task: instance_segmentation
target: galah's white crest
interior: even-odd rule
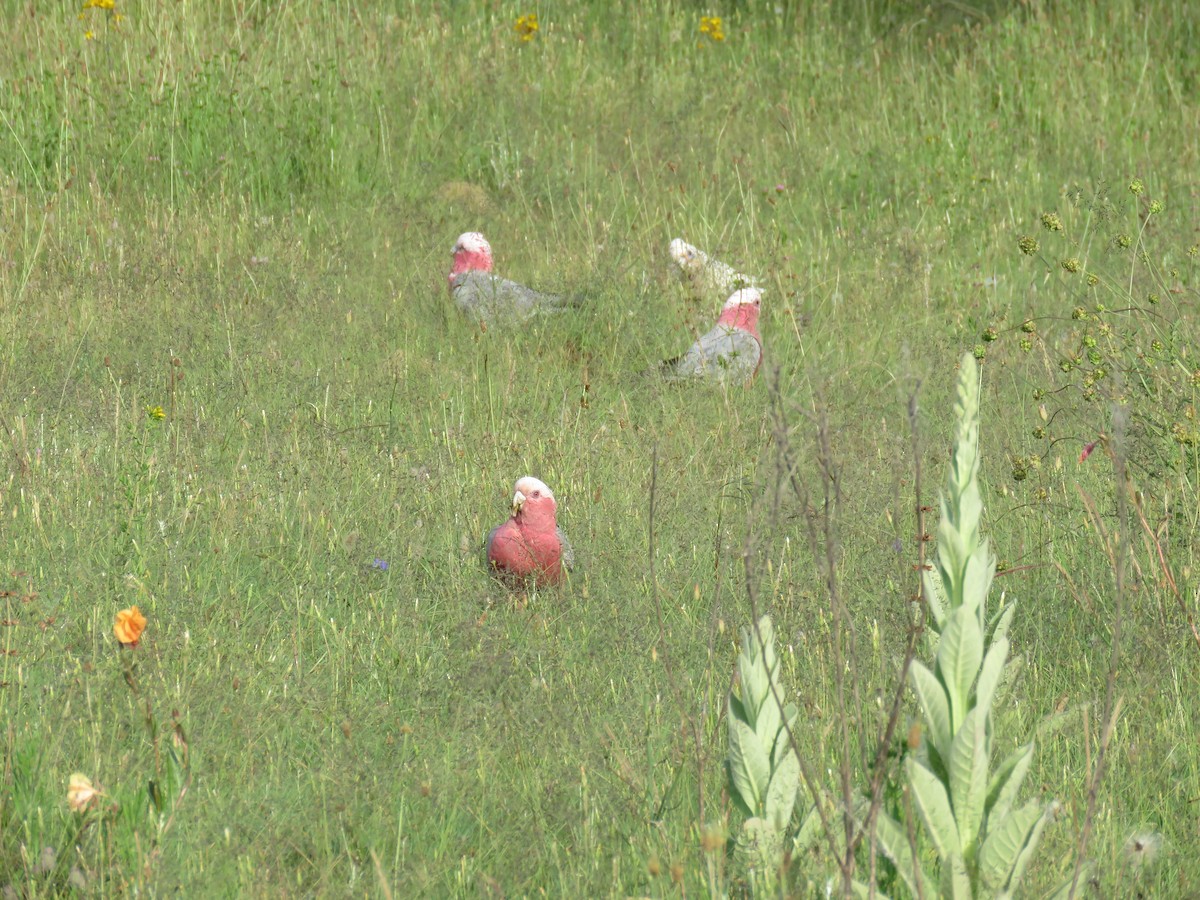
[[[673,268],[690,295],[695,299],[701,299],[726,297],[737,289],[756,286],[757,282],[755,278],[738,272],[730,266],[711,257],[707,253],[677,237],[670,243],[669,254]]]

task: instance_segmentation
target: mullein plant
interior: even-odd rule
[[[792,748],[789,731],[799,712],[792,703],[784,707],[772,619],[764,614],[755,627],[742,628],[742,648],[737,661],[739,692],[730,691],[728,702],[728,753],[726,769],[730,797],[746,818],[737,839],[739,852],[752,877],[772,881],[781,863],[785,836],[789,827],[800,784],[800,762]]]
[[[1033,741],[1014,750],[999,766],[992,767],[995,698],[1010,666],[1008,631],[1016,605],[1010,602],[989,619],[987,601],[995,570],[995,558],[979,530],[983,506],[979,488],[979,370],[972,354],[962,356],[955,409],[958,428],[941,503],[936,564],[923,574],[925,597],[930,615],[929,647],[934,656],[932,668],[914,659],[908,681],[919,702],[925,738],[917,750],[905,758],[904,775],[925,836],[938,855],[939,872],[928,874],[913,857],[904,827],[881,812],[876,838],[913,894],[928,892],[935,884],[942,897],[1011,896],[1026,869],[1056,804],[1032,800],[1017,807],[1016,799],[1033,757]]]
[[[979,530],[983,507],[979,486],[979,370],[972,353],[961,360],[956,402],[957,432],[941,503],[936,562],[922,577],[930,619],[926,645],[932,667],[913,659],[907,678],[920,707],[922,741],[904,759],[902,780],[918,816],[913,832],[886,810],[876,810],[874,837],[879,849],[892,861],[896,877],[912,896],[959,898],[1012,896],[1057,805],[1034,800],[1019,806],[1015,802],[1033,757],[1033,741],[1016,749],[998,765],[992,766],[995,702],[998,691],[1011,677],[1007,634],[1016,605],[1010,602],[989,619],[986,600],[995,573],[995,559]],[[821,842],[821,815],[814,804],[806,814],[791,846],[796,858]],[[871,808],[865,791],[854,803],[853,816],[862,828]],[[851,886],[856,896],[886,897],[880,889],[855,880]],[[785,734],[775,740],[790,760],[790,745]],[[737,709],[730,700],[731,747]],[[835,802],[827,792],[820,800],[829,813]],[[732,782],[737,759],[731,754],[729,764]],[[770,721],[755,735],[770,735]],[[936,853],[937,868],[929,866]]]

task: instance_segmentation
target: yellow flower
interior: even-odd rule
[[[153,420],[158,421],[165,419],[166,415],[161,405],[157,405],[152,407],[147,407],[146,410],[148,417]]]
[[[73,773],[69,779],[67,798],[68,805],[74,812],[83,812],[91,807],[101,792],[93,784],[87,776],[81,773]]]
[[[110,10],[114,9],[114,4],[115,0],[85,0],[82,8],[85,9],[94,8]]]
[[[84,33],[85,39],[90,41],[94,39],[94,33],[90,29]]]
[[[723,41],[725,38],[722,25],[722,19],[719,17],[713,17],[705,16],[701,18],[699,27],[700,33],[708,36],[712,41],[717,42]]]
[[[516,20],[514,27],[522,42],[528,42],[534,39],[539,29],[538,19],[536,13],[533,13],[521,16]]]
[[[136,605],[118,612],[114,625],[114,633],[117,639],[121,644],[136,647],[141,635],[146,627],[147,620]]]

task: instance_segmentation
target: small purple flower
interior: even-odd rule
[[[379,558],[375,558],[372,563],[371,567],[382,571],[386,571],[389,569],[389,565],[386,560]]]

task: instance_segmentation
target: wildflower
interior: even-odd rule
[[[84,34],[85,39],[90,41],[94,39],[94,32],[89,29]]]
[[[81,773],[73,773],[69,779],[67,798],[68,805],[74,812],[83,812],[90,808],[101,793],[93,784],[87,776]]]
[[[147,624],[147,620],[136,605],[129,608],[119,611],[114,624],[114,633],[118,641],[124,646],[136,647]]]
[[[1100,438],[1087,444],[1079,456],[1079,462],[1082,463],[1086,461],[1100,441]]]
[[[1148,210],[1150,215],[1155,215],[1161,213],[1165,207],[1164,203],[1160,200],[1155,200],[1150,203]]]
[[[1098,284],[1099,280],[1098,276],[1093,273],[1089,273],[1086,277],[1087,285],[1093,287]]]
[[[115,0],[85,0],[82,9],[86,10],[92,8],[109,10],[113,10],[115,5]]]
[[[1035,322],[1031,319],[1026,319],[1020,327],[1022,332],[1028,334],[1033,334],[1036,330]]]
[[[1024,352],[1030,352],[1033,346],[1032,341],[1028,338],[1022,338],[1019,342],[1019,348]]]
[[[1146,189],[1141,179],[1134,178],[1129,185],[1129,191],[1135,195],[1140,195]]]
[[[370,566],[381,571],[386,571],[389,569],[389,565],[386,560],[379,558],[375,558]]]
[[[1087,311],[1081,306],[1075,306],[1072,311],[1072,320],[1087,320]]]
[[[718,17],[703,16],[700,21],[699,30],[702,35],[706,35],[714,42],[720,42],[725,40],[722,19]]]
[[[1155,293],[1150,293],[1147,299],[1150,304],[1156,304],[1160,302],[1160,298],[1159,294]]]
[[[998,339],[998,332],[995,327],[989,326],[983,333],[981,337],[984,342],[993,342]]]
[[[1038,241],[1030,235],[1022,235],[1018,241],[1018,246],[1021,252],[1026,255],[1032,255],[1038,251],[1039,247]]]
[[[1044,227],[1050,231],[1063,231],[1063,225],[1061,219],[1057,213],[1049,212],[1042,214],[1041,221]]]
[[[984,344],[977,344],[973,349],[973,354],[976,360],[982,362],[986,356],[986,348]]]
[[[1124,233],[1119,233],[1113,240],[1114,244],[1121,249],[1127,249],[1131,244],[1131,239],[1129,235]]]
[[[148,418],[155,421],[161,421],[165,419],[166,415],[161,405],[147,406],[146,411]]]
[[[1063,269],[1071,273],[1077,273],[1081,267],[1081,263],[1079,259],[1075,257],[1069,257],[1061,260],[1060,264]]]
[[[530,14],[519,16],[515,23],[514,28],[522,42],[528,42],[533,40],[536,36],[539,30],[538,18],[536,13],[530,13]]]

